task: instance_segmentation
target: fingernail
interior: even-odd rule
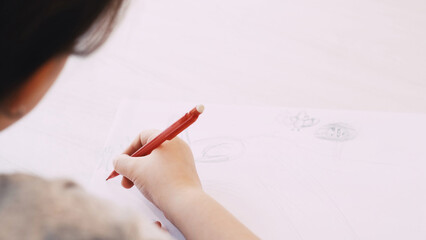
[[[157,221],[153,223],[158,226],[160,228],[162,228],[162,226],[161,222]]]

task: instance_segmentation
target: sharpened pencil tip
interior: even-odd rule
[[[111,179],[115,177],[119,176],[119,174],[115,171],[113,171],[106,180],[107,182],[110,178]]]
[[[113,173],[112,173],[107,177],[106,181],[107,181],[115,176],[114,172],[115,173],[114,171]]]

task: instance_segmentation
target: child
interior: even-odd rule
[[[71,54],[86,55],[92,52],[103,43],[111,31],[124,0],[41,0],[37,1],[3,0],[0,4],[0,75],[0,130],[5,129],[27,113],[38,103],[53,83]],[[37,177],[18,174],[16,175],[0,175],[0,239],[82,239],[170,239],[165,233],[130,216],[117,213],[86,194],[72,182],[64,181],[48,181]],[[151,201],[163,211],[167,218],[177,226],[187,239],[258,239],[251,232],[219,204],[203,191],[195,167],[191,151],[186,143],[177,138],[164,144],[147,156],[136,158],[128,157],[136,150],[156,135],[157,131],[144,131],[139,136],[123,154],[114,160],[114,166],[116,171],[130,180],[122,180],[123,187],[130,188],[134,185]]]

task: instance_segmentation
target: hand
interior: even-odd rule
[[[242,224],[224,208],[217,202],[203,191],[201,185],[196,169],[192,153],[188,146],[185,142],[178,138],[165,142],[148,156],[135,158],[128,156],[139,149],[143,145],[155,138],[159,132],[157,131],[146,131],[141,133],[138,137],[125,152],[114,160],[114,166],[116,171],[123,176],[122,185],[126,188],[130,188],[134,185],[152,202],[163,211],[166,217],[174,224],[178,227],[187,239],[198,239],[211,240],[220,239],[224,240],[239,239],[258,239],[253,233]]]
[[[117,172],[123,176],[122,185],[126,188],[131,188],[134,184],[140,190],[145,197],[156,205],[161,209],[174,197],[188,190],[202,190],[201,185],[196,169],[192,153],[189,147],[184,141],[177,137],[170,141],[165,142],[148,156],[140,157],[131,157],[129,156],[139,149],[139,148],[153,139],[159,134],[159,131],[151,130],[142,132],[122,155],[118,156],[114,161],[114,167]]]

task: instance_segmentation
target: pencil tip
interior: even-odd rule
[[[116,171],[113,171],[108,177],[106,180],[107,182],[110,178],[111,179],[119,175]]]
[[[107,181],[112,178],[115,176],[113,176],[114,174],[113,173],[109,175],[106,180]]]

